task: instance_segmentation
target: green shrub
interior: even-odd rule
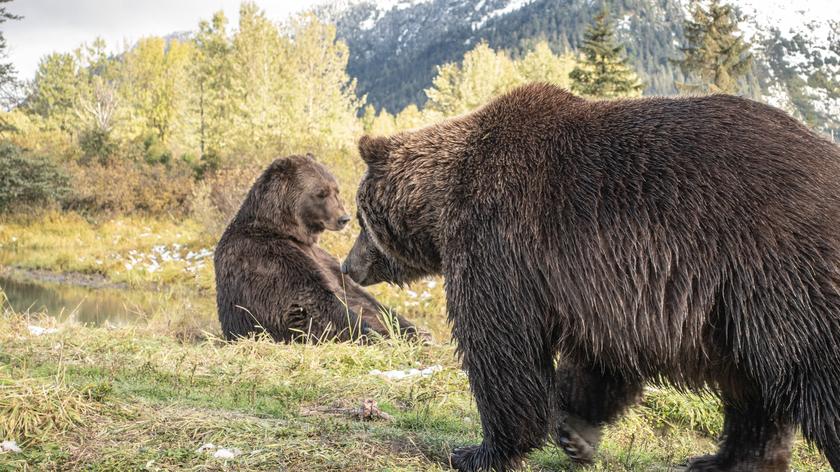
[[[150,135],[145,138],[143,143],[145,151],[144,159],[147,164],[160,164],[169,165],[172,161],[172,153],[160,139],[155,135]]]
[[[109,133],[103,130],[95,129],[83,132],[79,137],[79,145],[82,152],[81,162],[84,164],[97,163],[105,165],[111,162],[117,151],[117,146],[112,140]]]
[[[19,147],[8,142],[0,142],[0,212],[48,207],[58,204],[69,191],[67,175],[52,162],[45,158],[29,155]]]

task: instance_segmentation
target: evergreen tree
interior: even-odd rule
[[[4,62],[0,62],[0,100],[3,106],[8,106],[17,100],[17,93],[18,83],[14,66],[10,63]],[[0,6],[0,24],[10,20],[16,20],[22,18],[8,12],[4,6]],[[0,61],[5,60],[7,56],[6,48],[7,46],[5,38],[2,31],[0,31]],[[12,0],[0,0],[0,4],[6,3]]]
[[[739,30],[740,19],[731,5],[721,4],[719,0],[710,0],[706,9],[703,5],[706,1],[692,0],[690,7],[691,19],[687,19],[684,25],[686,41],[686,46],[680,48],[685,57],[677,61],[686,77],[692,77],[700,82],[693,84],[678,84],[679,89],[685,91],[703,91],[729,93],[737,93],[739,88],[739,79],[744,78],[751,70],[754,58],[750,52],[750,44],[744,40]]]
[[[67,53],[52,53],[42,58],[31,86],[32,90],[26,102],[27,109],[43,118],[45,123],[50,127],[57,128],[69,134],[77,130],[76,103],[83,85],[79,63],[74,55]]]
[[[583,43],[580,49],[583,56],[582,63],[575,67],[569,75],[572,81],[572,88],[575,92],[588,96],[603,97],[635,96],[641,94],[642,86],[636,74],[628,64],[627,58],[623,56],[622,52],[626,47],[615,40],[613,26],[609,21],[605,10],[595,16],[594,21],[585,32]]]

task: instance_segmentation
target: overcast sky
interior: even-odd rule
[[[111,51],[122,51],[126,41],[130,44],[145,36],[164,35],[174,32],[196,30],[200,19],[210,19],[214,11],[223,10],[234,26],[238,20],[238,11],[241,0],[15,0],[4,5],[9,12],[24,16],[23,20],[5,22],[1,27],[7,40],[9,58],[16,68],[20,79],[32,79],[41,56],[54,52],[70,52],[84,42],[89,42],[99,36],[105,39]],[[257,3],[273,21],[284,19],[292,12],[301,10],[321,2],[316,0],[262,0]]]
[[[52,52],[70,52],[84,42],[89,42],[99,36],[105,39],[111,52],[123,52],[125,43],[132,44],[141,37],[153,35],[164,35],[175,32],[196,30],[199,20],[211,18],[214,11],[224,10],[233,26],[237,23],[240,0],[16,0],[3,4],[12,13],[24,16],[23,20],[6,22],[1,27],[7,39],[9,57],[15,66],[21,79],[31,79],[41,57]],[[785,28],[814,19],[840,19],[840,0],[736,0],[737,4],[753,6],[759,17],[765,17],[763,23],[776,25]],[[284,20],[290,13],[302,10],[324,0],[257,0],[257,4],[274,20]]]

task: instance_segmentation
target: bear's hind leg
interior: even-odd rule
[[[783,472],[788,470],[791,454],[791,448],[796,425],[788,421],[772,417],[762,406],[759,401],[734,402],[724,397],[724,428],[718,452],[714,455],[704,456],[690,459],[687,471],[696,472],[752,472],[756,471],[769,472]]]
[[[641,383],[634,383],[626,381],[619,376],[596,369],[561,364],[557,370],[556,386],[558,393],[558,416],[552,434],[554,441],[577,464],[588,464],[592,462],[601,438],[602,428],[606,425],[613,422],[630,406],[636,403],[641,397],[643,387]]]

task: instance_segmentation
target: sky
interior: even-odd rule
[[[182,31],[195,31],[200,19],[210,19],[214,11],[224,10],[233,26],[238,20],[238,11],[241,0],[14,0],[5,4],[8,11],[25,17],[21,20],[6,22],[1,27],[7,39],[9,60],[15,65],[19,78],[27,80],[33,78],[40,58],[52,52],[70,52],[84,42],[90,42],[97,37],[105,38],[111,52],[122,52],[126,43],[132,44],[144,36],[161,35]],[[747,7],[766,23],[775,24],[784,28],[813,19],[840,19],[840,0],[734,0],[738,4]],[[257,0],[257,4],[274,20],[283,20],[291,13],[305,9],[324,0]]]
[[[132,44],[142,37],[156,35],[164,35],[174,32],[196,30],[200,19],[210,19],[215,11],[224,10],[232,25],[237,23],[240,0],[14,0],[3,5],[11,13],[23,16],[23,20],[9,21],[0,25],[7,41],[9,61],[14,64],[20,79],[33,79],[40,57],[53,52],[70,52],[84,42],[90,42],[98,36],[104,38],[111,52],[122,52],[124,43]],[[272,20],[283,20],[292,13],[322,2],[318,0],[265,0],[256,2]]]

